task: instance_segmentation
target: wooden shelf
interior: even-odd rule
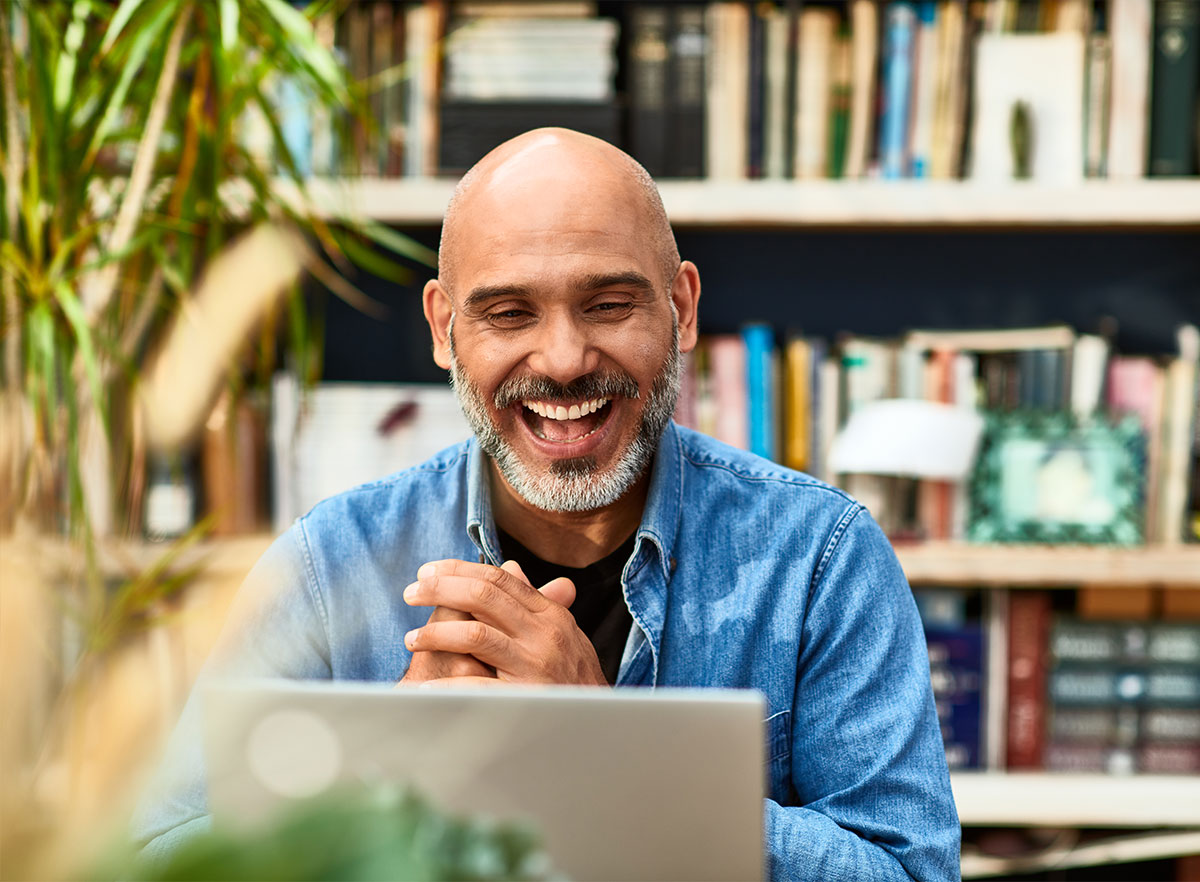
[[[659,185],[671,222],[684,227],[756,228],[761,227],[961,227],[1200,228],[1200,179],[1150,179],[1131,181],[1086,181],[1077,185],[1054,187],[1031,184],[984,185],[966,181],[697,181],[665,180]],[[451,178],[364,178],[314,179],[308,186],[313,201],[325,216],[358,216],[398,225],[439,225],[455,183]],[[281,181],[280,191],[294,193],[294,186]]]
[[[915,545],[897,545],[896,551],[910,583],[916,585],[1027,587],[1068,586],[1111,587],[1150,586],[1200,588],[1200,545],[1156,546],[1129,548],[1091,546],[973,545],[949,543],[926,543]]]
[[[1018,773],[961,773],[952,774],[952,785],[961,823],[966,826],[1125,827],[1200,827],[1200,776],[1190,776]]]

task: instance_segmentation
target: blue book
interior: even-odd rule
[[[953,769],[980,768],[982,761],[981,749],[983,728],[985,639],[982,625],[976,622],[956,627],[926,627],[926,636],[935,704],[943,738],[948,765]]]
[[[887,8],[885,24],[885,43],[883,65],[883,107],[879,128],[879,151],[883,179],[895,179],[905,177],[907,173],[909,122],[913,73],[913,51],[917,20],[916,8],[909,2],[893,2]]]
[[[774,366],[774,333],[771,327],[765,324],[751,324],[743,328],[742,335],[746,350],[749,449],[754,453],[769,459],[777,459],[776,376]]]

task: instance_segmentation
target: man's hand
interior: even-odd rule
[[[413,653],[408,670],[396,685],[401,686],[413,685],[450,678],[468,677],[472,679],[489,678],[494,682],[495,672],[489,667],[470,655],[440,651],[418,651]],[[440,606],[430,616],[429,623],[456,621],[471,621],[472,617],[468,614]]]
[[[540,590],[534,588],[514,562],[506,562],[502,568],[454,560],[444,560],[425,564],[418,572],[418,581],[405,588],[404,600],[411,605],[444,608],[466,614],[462,618],[433,620],[405,635],[405,644],[416,656],[424,652],[456,653],[472,657],[493,668],[498,680],[510,683],[543,683],[589,685],[608,685],[591,642],[579,629],[567,608],[574,600],[575,588],[568,578],[555,579]]]

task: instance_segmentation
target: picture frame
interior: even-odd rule
[[[1016,411],[987,414],[985,431],[973,479],[967,540],[979,543],[1039,543],[1136,545],[1144,542],[1144,492],[1146,440],[1140,423],[1133,416],[1115,423],[1099,418],[1080,420],[1065,412]]]

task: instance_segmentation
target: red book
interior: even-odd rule
[[[1010,770],[1043,768],[1046,743],[1047,717],[1046,685],[1050,627],[1052,614],[1049,592],[1014,590],[1010,597],[1008,642],[1009,656],[1008,681],[1007,766]]]

